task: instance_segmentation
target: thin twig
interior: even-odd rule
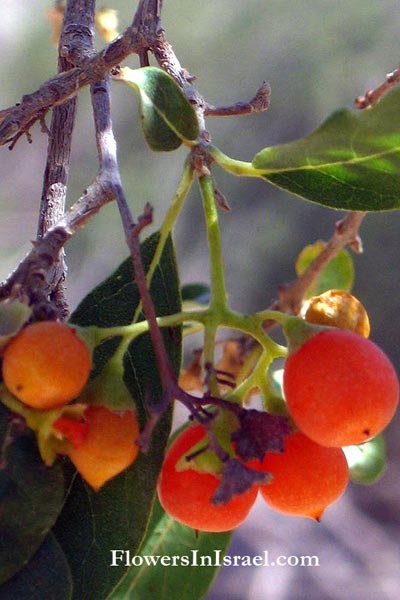
[[[35,271],[42,271],[46,273],[55,264],[59,253],[68,240],[80,229],[107,203],[115,199],[115,195],[107,171],[102,171],[97,177],[54,227],[49,230],[41,239],[36,242],[31,250],[4,282],[0,284],[0,301],[12,295],[15,286],[23,287],[26,294],[30,297],[29,288],[29,280]]]
[[[49,139],[38,225],[37,238],[40,238],[60,220],[64,213],[66,192],[68,179],[72,136],[76,112],[76,96],[62,105],[54,106],[49,134]],[[94,53],[93,45],[95,0],[87,0],[79,2],[75,0],[69,0],[66,7],[59,45],[58,72],[63,73],[87,60],[90,53]]]
[[[182,67],[171,45],[165,37],[163,30],[160,31],[155,43],[151,48],[155,58],[158,63],[159,67],[169,74],[178,84],[182,89],[184,93],[194,108],[199,124],[200,131],[206,135],[204,116],[206,105],[204,98],[193,85],[194,78],[186,69]]]
[[[81,196],[52,228],[46,232],[44,236],[36,242],[29,254],[23,259],[17,268],[0,287],[0,300],[9,296],[15,286],[25,286],[31,273],[50,268],[56,260],[57,254],[69,239],[81,228],[107,203],[115,199],[115,186],[119,179],[115,180],[115,165],[117,164],[115,140],[113,136],[110,112],[109,81],[105,79],[94,84],[92,88],[92,101],[99,161],[99,172],[96,178]]]
[[[230,106],[218,106],[216,107],[206,103],[204,116],[222,117],[239,116],[251,114],[255,112],[262,112],[268,109],[270,101],[271,89],[268,82],[264,81],[262,85],[261,85],[253,99],[248,102],[239,102]]]
[[[75,96],[62,105],[55,106],[52,116],[40,207],[37,235],[37,239],[42,238],[48,230],[57,224],[64,214],[69,171],[72,137],[75,121],[77,99]],[[66,8],[59,43],[58,71],[61,73],[81,64],[94,54],[93,40],[94,28],[95,0],[68,0]],[[56,306],[59,317],[65,319],[68,314],[68,306],[65,294],[66,267],[63,249],[58,260],[53,264],[46,277],[46,283],[50,299]]]
[[[37,275],[43,279],[45,275],[58,259],[59,253],[70,236],[64,227],[55,227],[47,232],[43,238],[34,244],[31,251],[11,274],[6,281],[0,284],[0,301],[11,296],[22,288],[24,293],[30,298],[36,295],[35,291],[37,286],[37,282],[33,283],[37,279]]]
[[[29,297],[29,280],[34,272],[39,271],[47,272],[57,260],[58,254],[70,238],[81,228],[107,203],[115,199],[115,195],[111,184],[108,169],[103,169],[92,183],[55,226],[51,229],[39,240],[35,243],[32,249],[25,257],[18,266],[0,286],[0,301],[10,296],[15,286],[22,286]]]
[[[0,145],[11,143],[29,130],[35,122],[43,118],[47,111],[55,106],[63,104],[78,93],[80,89],[101,79],[116,65],[133,53],[139,53],[155,44],[160,31],[159,19],[153,18],[153,13],[149,10],[149,5],[153,4],[156,0],[140,0],[132,25],[119,37],[92,58],[88,59],[85,64],[71,69],[48,80],[36,91],[23,97],[20,103],[0,112]]]
[[[141,0],[131,28],[121,37],[92,59],[88,58],[91,52],[90,45],[86,43],[85,64],[81,67],[74,68],[45,83],[38,91],[24,98],[21,106],[14,107],[0,113],[0,123],[3,116],[2,127],[14,129],[22,135],[28,122],[30,127],[37,119],[41,119],[48,108],[60,105],[78,92],[81,84],[93,83],[92,92],[92,99],[100,168],[97,176],[80,197],[64,215],[59,214],[58,221],[55,217],[43,228],[42,235],[33,248],[18,266],[0,286],[0,300],[9,297],[15,287],[22,288],[29,298],[37,295],[28,279],[40,271],[42,279],[34,277],[35,281],[41,281],[43,290],[46,286],[46,274],[55,267],[57,261],[52,247],[55,240],[58,253],[67,241],[97,213],[103,205],[115,199],[114,163],[116,165],[116,146],[111,127],[109,89],[107,78],[103,79],[101,75],[122,58],[137,49],[149,46],[159,28],[159,19],[153,18],[152,13],[147,10],[150,4],[159,3],[154,0]],[[76,57],[77,53],[76,45],[70,44],[71,53]],[[44,102],[48,102],[46,110],[36,108]],[[63,44],[63,52],[68,54],[68,48]],[[84,0],[76,0],[79,4]],[[63,238],[59,244],[61,233]],[[22,121],[18,122],[21,115]]]
[[[278,292],[278,299],[268,308],[295,315],[299,312],[306,293],[309,288],[317,279],[326,266],[346,245],[350,245],[356,253],[362,253],[362,247],[361,240],[358,233],[362,222],[367,213],[364,212],[349,212],[344,219],[336,223],[335,231],[332,237],[321,252],[297,280],[291,283],[281,286]],[[265,329],[269,329],[275,325],[275,322],[266,321],[264,324]]]
[[[152,222],[152,207],[147,203],[144,212],[140,217],[138,223],[135,223],[121,185],[116,191],[116,198],[120,213],[125,233],[126,242],[130,250],[135,276],[135,281],[140,294],[144,314],[149,325],[149,331],[153,344],[159,369],[159,373],[163,388],[165,394],[170,387],[171,383],[177,382],[167,354],[160,330],[157,323],[157,315],[147,285],[146,278],[142,264],[139,235],[141,231]],[[160,413],[164,412],[166,406],[160,406]],[[156,409],[159,407],[152,407]]]
[[[360,109],[364,109],[369,107],[376,103],[393,87],[400,82],[400,65],[391,73],[387,74],[386,81],[381,84],[377,87],[366,92],[365,96],[360,96],[356,98],[355,102],[355,106]]]

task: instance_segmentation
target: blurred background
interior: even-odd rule
[[[267,78],[272,88],[271,107],[266,113],[232,119],[210,119],[207,124],[215,144],[232,157],[249,161],[260,148],[301,137],[316,128],[334,109],[352,106],[355,97],[380,83],[398,64],[400,15],[398,1],[334,0],[239,0],[233,3],[229,0],[165,0],[162,24],[182,64],[197,78],[196,86],[211,104],[228,104],[252,98],[260,83]],[[398,417],[387,429],[388,468],[382,480],[370,488],[351,485],[343,498],[325,514],[321,524],[277,515],[261,503],[256,505],[249,519],[235,532],[230,554],[253,555],[269,550],[270,555],[318,555],[320,567],[222,568],[206,600],[321,600],[374,599],[397,600],[400,587],[400,526],[399,505],[400,483]],[[294,279],[294,261],[304,245],[319,239],[328,240],[341,213],[319,207],[278,190],[259,180],[232,177],[215,167],[214,174],[233,211],[221,214],[227,284],[233,308],[247,312],[264,308],[275,298],[278,284]],[[400,255],[399,214],[369,214],[361,229],[365,253],[354,258],[356,270],[355,294],[368,309],[372,327],[371,338],[382,346],[400,371],[399,259]],[[56,72],[57,54],[46,12],[52,5],[49,0],[3,0],[0,9],[0,32],[2,51],[0,66],[1,109],[14,104]],[[47,143],[46,137],[36,125],[31,146],[22,138],[10,153],[4,146],[0,152],[0,278],[4,279],[28,251],[35,236]],[[113,84],[113,116],[123,181],[135,215],[148,200],[155,208],[155,228],[161,223],[178,181],[185,150],[169,154],[152,154],[144,143],[137,116],[136,96],[123,86]],[[66,247],[69,268],[68,293],[72,310],[93,286],[101,281],[128,255],[115,205],[106,206]],[[175,234],[182,283],[208,280],[208,260],[199,194],[193,188]],[[79,110],[73,146],[68,201],[72,204],[96,175],[97,165],[88,90],[79,96]],[[108,6],[118,10],[121,31],[131,22],[137,2],[109,0]],[[125,63],[135,68],[134,56]]]

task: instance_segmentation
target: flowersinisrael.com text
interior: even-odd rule
[[[218,550],[214,550],[211,554],[200,554],[199,550],[192,550],[185,555],[134,555],[129,550],[111,549],[111,555],[110,566],[115,567],[122,566],[126,567],[133,566],[139,567],[144,566],[182,567],[186,566],[191,567],[220,567],[224,566],[245,567],[271,567],[275,566],[282,567],[316,567],[320,566],[319,557],[315,555],[279,555],[275,557],[271,557],[268,550],[263,551],[261,555],[223,555],[222,551]]]

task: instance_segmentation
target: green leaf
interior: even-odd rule
[[[134,560],[136,566],[132,566],[120,584],[106,600],[146,600],[153,598],[160,600],[199,600],[206,593],[223,561],[223,557],[230,542],[232,532],[220,533],[197,532],[177,522],[165,513],[156,499],[151,521],[149,525],[149,532],[138,555]],[[116,562],[122,556],[121,552],[116,558]],[[130,552],[131,561],[135,554]]]
[[[207,305],[210,300],[210,288],[207,284],[197,283],[191,283],[183,286],[181,292],[183,302],[195,302],[199,304]]]
[[[312,286],[307,291],[307,298],[320,294],[330,289],[338,289],[349,292],[351,291],[354,281],[354,267],[352,259],[348,251],[342,248],[336,255],[327,265]],[[300,276],[310,265],[325,247],[325,243],[320,240],[312,244],[308,245],[302,250],[297,259],[295,267],[297,275]]]
[[[0,583],[5,581],[19,570],[31,557],[43,541],[47,533],[54,523],[62,506],[64,491],[64,479],[59,464],[49,468],[45,466],[38,452],[35,437],[31,431],[16,433],[15,437],[9,426],[9,411],[0,403],[0,446],[3,450],[0,472],[0,502],[1,506],[0,517]]]
[[[84,327],[94,325],[101,327],[111,327],[117,325],[127,325],[131,323],[140,300],[140,295],[134,280],[131,258],[127,258],[113,274],[91,292],[80,304],[71,317],[72,322]],[[132,395],[140,418],[144,423],[145,415],[145,394],[149,395],[156,406],[161,390],[156,361],[150,336],[146,333],[133,340],[125,357],[124,366],[124,379]],[[175,253],[170,236],[165,244],[161,258],[153,276],[150,291],[158,317],[181,311],[181,301]],[[181,356],[181,328],[163,328],[162,333],[170,359],[177,372],[180,368]],[[93,356],[94,368],[94,376],[98,375],[113,355],[119,343],[119,339],[114,338],[105,342],[96,348]],[[160,237],[157,232],[144,241],[141,246],[142,260],[145,272],[147,272],[157,248]],[[145,319],[140,315],[139,320]]]
[[[131,467],[105,485],[99,492],[95,493],[75,473],[71,465],[66,464],[66,474],[71,482],[70,492],[54,531],[68,559],[74,582],[74,600],[103,600],[118,583],[126,571],[126,566],[110,568],[111,549],[128,548],[133,552],[142,544],[150,516],[156,484],[171,426],[171,409],[160,420],[154,432],[149,450],[145,455],[141,453]],[[109,326],[127,324],[131,322],[139,301],[139,294],[134,281],[130,258],[122,263],[115,273],[86,297],[72,316],[72,321],[82,326]],[[142,424],[146,416],[145,395],[149,395],[155,404],[161,397],[162,390],[151,340],[148,334],[138,337],[130,346],[125,361],[124,380],[135,401]],[[166,243],[159,264],[154,273],[150,290],[158,316],[180,311],[180,290],[172,241],[169,237]],[[181,360],[181,336],[180,327],[163,332],[167,350],[175,372],[179,371]],[[101,345],[93,357],[98,371],[109,360],[118,344],[118,339]],[[154,234],[142,244],[142,260],[146,272],[157,248],[160,234]]]
[[[64,494],[64,478],[59,464],[50,468],[45,466],[39,454],[34,434],[30,431],[22,432],[13,432],[10,428],[10,412],[0,402],[0,448],[2,449],[0,471],[0,585],[16,573],[26,564],[42,543],[61,510]]]
[[[199,135],[199,128],[197,119],[194,109],[176,82],[167,73],[155,67],[147,67],[133,70],[124,66],[119,73],[114,75],[114,79],[124,82],[135,90],[139,95],[139,109],[145,138],[151,149],[158,151],[171,151],[176,149],[183,143],[191,147]]]
[[[56,598],[59,600],[70,600],[72,597],[72,582],[69,567],[64,554],[54,536],[50,533],[40,547],[26,566],[4,584],[0,588],[0,600],[40,600]]]
[[[366,211],[380,211],[400,208],[400,88],[396,88],[370,109],[356,112],[345,109],[334,113],[316,130],[310,135],[295,141],[262,150],[253,158],[252,167],[263,172],[259,174],[275,185],[313,202],[338,209]]]
[[[368,485],[374,483],[380,479],[384,473],[386,466],[386,453],[384,440],[381,434],[369,441],[360,445],[346,447],[343,449],[349,465],[350,473],[350,477],[353,482],[360,484]]]

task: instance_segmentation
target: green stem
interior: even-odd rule
[[[247,354],[243,364],[236,378],[236,386],[238,386],[244,382],[248,378],[249,374],[253,372],[260,358],[265,350],[258,344],[252,347]]]
[[[146,282],[149,289],[150,287],[152,278],[161,258],[165,244],[177,220],[193,181],[194,173],[188,160],[185,165],[175,193],[171,204],[167,212],[163,222],[159,230],[159,240],[152,260],[146,275]],[[140,301],[135,311],[132,321],[132,331],[129,327],[113,328],[109,328],[102,330],[101,339],[105,339],[121,334],[123,338],[115,353],[115,359],[122,361],[130,343],[134,338],[148,330],[148,326],[147,321],[137,323],[140,314],[142,310],[142,302]],[[120,329],[117,333],[112,332],[117,330]]]
[[[208,310],[208,318],[205,324],[203,356],[205,365],[213,365],[216,334],[218,328],[223,320],[224,313],[228,310],[227,305],[227,297],[222,256],[222,248],[217,206],[215,196],[214,183],[211,176],[203,176],[199,178],[199,182],[203,203],[203,208],[206,222],[210,265],[210,283],[211,293],[210,302]],[[211,393],[218,396],[219,392],[216,374],[211,371],[208,384]]]
[[[221,311],[227,307],[227,298],[224,272],[222,256],[222,247],[220,235],[220,230],[218,218],[218,211],[215,198],[214,183],[211,176],[202,176],[199,180],[207,229],[208,242],[210,259],[210,281],[211,292],[210,307]]]
[[[259,358],[255,367],[252,373],[223,399],[230,400],[231,395],[233,399],[236,397],[245,398],[252,389],[256,387],[260,389],[263,388],[263,381],[267,376],[267,371],[272,361],[270,354],[268,352],[264,351]]]
[[[263,329],[258,319],[253,315],[244,315],[226,308],[221,311],[211,307],[196,311],[184,311],[170,315],[158,317],[157,322],[159,327],[171,327],[185,323],[198,323],[201,328],[205,327],[206,333],[204,356],[211,364],[213,359],[215,334],[218,327],[224,327],[239,331],[253,337],[272,358],[286,357],[287,349],[270,338]],[[126,347],[133,339],[148,331],[148,325],[147,320],[131,324],[97,329],[96,342],[98,344],[107,339],[119,336],[123,338],[120,346]],[[194,326],[197,331],[199,328]]]
[[[284,357],[287,355],[287,351],[286,347],[279,344],[270,338],[264,330],[259,319],[254,315],[245,315],[228,309],[224,315],[224,319],[223,326],[241,331],[251,336],[260,343],[261,346],[269,353],[272,358]]]
[[[147,286],[150,287],[153,275],[160,261],[165,244],[177,220],[193,181],[194,172],[188,160],[185,165],[175,193],[171,205],[170,205],[163,222],[159,230],[159,239],[156,250],[146,275]],[[133,323],[136,322],[142,309],[142,303],[139,302],[133,318]]]
[[[268,310],[261,311],[254,314],[254,318],[258,320],[259,322],[263,322],[268,320],[275,321],[280,324],[283,325],[287,324],[289,320],[293,319],[293,315],[287,314],[279,311],[273,310],[266,309]]]
[[[214,363],[214,354],[216,338],[216,333],[219,325],[215,322],[215,318],[211,318],[206,324],[204,332],[204,342],[203,353],[204,365],[206,366],[212,367]],[[220,396],[216,372],[211,369],[209,372],[208,387],[211,394],[216,397]]]
[[[97,337],[98,343],[102,342],[107,339],[120,336],[128,339],[128,343],[149,330],[147,319],[139,322],[128,325],[120,325],[98,329]],[[160,327],[171,327],[182,324],[185,322],[194,322],[205,323],[207,316],[208,310],[205,309],[200,311],[184,311],[170,315],[157,317],[157,322]]]
[[[207,145],[206,150],[209,155],[214,159],[216,163],[226,171],[239,176],[262,177],[263,173],[252,165],[252,163],[237,160],[229,157],[216,147],[212,145]]]
[[[264,311],[253,315],[244,315],[231,310],[228,306],[222,255],[222,246],[213,178],[209,175],[198,178],[203,202],[210,258],[210,274],[211,298],[208,308],[192,311],[185,311],[156,318],[158,327],[169,327],[192,322],[195,329],[204,328],[204,350],[203,355],[205,364],[213,365],[216,334],[219,327],[225,327],[237,330],[249,335],[258,341],[264,352],[268,354],[269,360],[286,355],[286,349],[272,340],[262,328],[262,320],[271,319],[284,324],[288,316],[276,311]],[[188,161],[182,173],[173,201],[159,230],[160,238],[152,261],[146,276],[147,285],[150,286],[153,275],[161,258],[165,243],[172,230],[179,215],[193,180],[193,169]],[[133,322],[129,325],[97,329],[96,334],[96,344],[111,337],[122,337],[121,342],[113,359],[122,361],[124,355],[133,339],[149,330],[148,320],[137,322],[143,306],[139,303],[134,316]],[[211,394],[219,395],[216,375],[211,370],[209,384]]]

